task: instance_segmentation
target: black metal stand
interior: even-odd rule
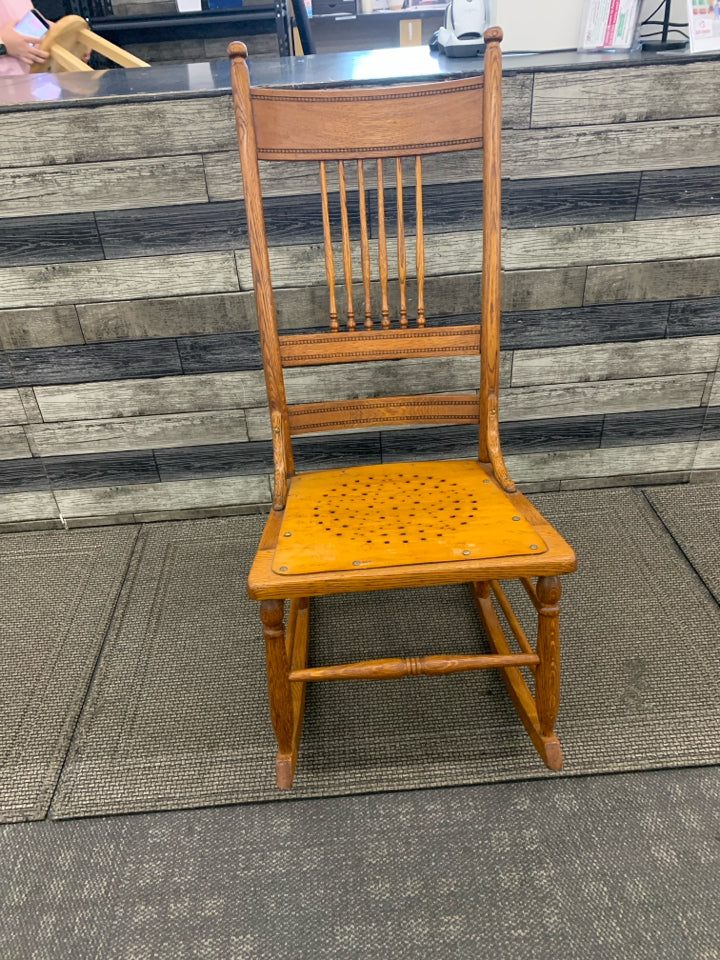
[[[665,0],[665,9],[662,22],[662,31],[660,40],[642,40],[641,45],[642,49],[650,51],[654,50],[659,51],[665,50],[680,49],[686,46],[688,42],[687,39],[677,40],[668,40],[668,36],[670,32],[671,24],[670,18],[672,0]],[[641,26],[649,24],[656,25],[660,25],[659,21],[646,20]]]
[[[274,0],[275,4],[275,12],[278,41],[279,53],[281,57],[288,57],[294,55],[294,49],[292,31],[292,20],[288,0]]]
[[[294,11],[296,24],[302,46],[302,52],[307,55],[316,53],[316,49],[312,33],[310,21],[305,4],[304,0],[291,0]]]

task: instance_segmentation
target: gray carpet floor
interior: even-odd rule
[[[49,811],[53,819],[275,799],[273,735],[268,721],[263,652],[256,604],[245,597],[244,575],[257,543],[262,517],[147,525],[143,530]],[[565,747],[565,775],[720,762],[720,665],[715,654],[720,628],[720,610],[638,490],[580,492],[539,498],[540,505],[581,552],[581,574],[567,578],[563,626],[563,697],[559,731]],[[465,784],[548,776],[516,715],[497,671],[481,671],[448,677],[310,685],[295,797]],[[324,598],[314,601],[312,654],[316,661],[487,649],[468,588],[462,586]]]
[[[533,498],[579,550],[581,575],[565,579],[563,708],[560,723],[569,775],[550,775],[539,766],[498,684],[442,689],[423,679],[407,681],[402,720],[382,684],[359,686],[356,706],[336,694],[311,697],[297,792],[271,803],[233,801],[278,798],[272,786],[272,747],[263,682],[248,670],[253,654],[262,657],[255,614],[232,575],[247,555],[256,520],[207,521],[2,537],[3,621],[1,673],[2,811],[9,823],[0,827],[0,956],[5,960],[185,960],[479,958],[719,960],[720,954],[720,738],[716,657],[720,556],[705,543],[717,528],[716,485],[646,491],[592,491]],[[387,619],[404,622],[409,651],[429,614],[456,643],[478,644],[458,596],[444,602],[419,596],[410,604],[388,593],[370,644],[382,653]],[[314,624],[320,656],[329,654],[333,620],[339,616],[346,654],[366,642],[365,614],[320,605]],[[135,815],[42,820],[51,798],[55,818],[136,809]],[[353,735],[339,747],[325,736],[348,728]],[[251,791],[237,769],[252,770]]]
[[[720,956],[720,768],[701,768],[270,803],[120,817],[0,826],[0,954],[4,960],[374,960],[713,960]]]
[[[646,495],[663,523],[677,542],[697,573],[718,602],[720,602],[720,499],[717,495],[717,486],[701,484],[681,487],[655,488],[646,490]]]
[[[2,587],[2,612],[0,616],[0,820],[39,819],[46,815],[128,567],[138,529],[120,527],[100,530],[78,530],[67,536],[54,531],[7,535],[0,538],[0,583]]]
[[[64,818],[186,808],[281,798],[274,784],[274,739],[268,718],[263,651],[256,604],[246,598],[244,580],[264,519],[256,516],[180,522],[6,538],[5,562],[14,572],[13,652],[5,678],[4,708],[13,720],[2,813],[6,821],[45,817]],[[720,664],[715,654],[720,630],[720,608],[640,490],[624,489],[544,495],[536,502],[580,552],[580,572],[564,580],[562,709],[557,727],[565,748],[564,776],[720,763]],[[548,777],[514,711],[497,672],[483,671],[438,678],[309,685],[301,756],[292,796],[307,797]],[[312,657],[318,661],[439,652],[473,652],[486,645],[466,586],[317,599],[314,603]],[[23,577],[33,584],[32,615],[24,617]],[[34,568],[12,560],[29,548]]]

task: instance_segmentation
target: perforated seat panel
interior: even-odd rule
[[[540,554],[548,549],[533,526],[519,514],[511,499],[490,480],[486,472],[473,460],[397,463],[329,470],[297,475],[291,481],[282,527],[273,562],[273,571],[278,574],[322,573],[401,564],[445,562]]]

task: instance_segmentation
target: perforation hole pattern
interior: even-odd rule
[[[517,511],[508,497],[496,487],[475,461],[442,461],[411,464],[395,464],[318,472],[293,478],[273,569],[283,573],[337,570],[402,563],[432,562],[538,552],[546,548],[536,531]]]

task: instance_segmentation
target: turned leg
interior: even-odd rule
[[[267,673],[271,719],[279,747],[278,761],[292,754],[293,716],[293,708],[290,682],[288,678],[289,668],[286,651],[284,627],[284,603],[280,600],[265,600],[260,603],[260,611],[266,648]]]
[[[538,577],[536,590],[539,603],[538,608],[538,622],[537,651],[540,661],[536,668],[535,681],[535,696],[540,732],[543,737],[552,738],[559,706],[560,686],[559,603],[562,589],[559,577],[555,576]],[[562,754],[554,758],[554,750],[548,750],[548,766],[557,770],[562,763]],[[553,762],[558,763],[557,767],[553,766]]]

